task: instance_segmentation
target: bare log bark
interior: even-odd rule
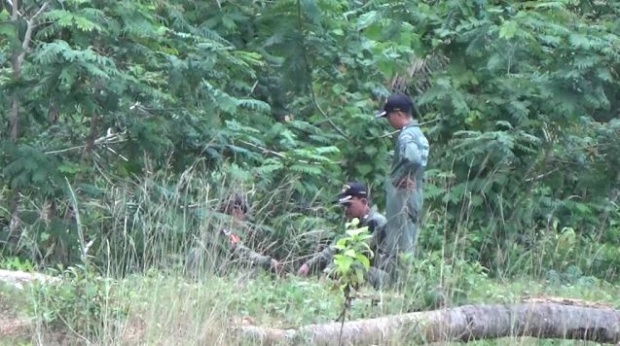
[[[447,341],[461,341],[466,342],[478,339],[489,339],[525,336],[546,339],[567,339],[588,340],[603,343],[620,343],[620,310],[595,308],[550,302],[513,305],[469,305],[449,309],[411,313],[400,315],[345,322],[341,338],[345,344],[384,344],[390,341],[401,341],[408,344]],[[261,340],[264,344],[288,342],[294,345],[304,339],[314,345],[337,345],[341,326],[339,321],[325,324],[310,325],[294,330],[271,329],[251,326],[240,327],[243,337]]]
[[[54,277],[49,276],[39,273],[31,273],[19,271],[0,270],[0,282],[2,282],[11,285],[16,288],[23,289],[23,284],[30,283],[34,281],[49,282],[57,282],[61,279]]]

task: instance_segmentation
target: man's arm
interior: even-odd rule
[[[370,220],[367,225],[368,227],[369,233],[371,234],[371,238],[369,240],[369,244],[370,248],[374,251],[377,249],[379,244],[383,241],[384,235],[384,225],[378,224],[380,223],[376,220]]]
[[[398,145],[399,155],[400,161],[393,171],[392,174],[392,183],[397,186],[403,182],[406,178],[411,178],[410,175],[422,166],[426,166],[428,156],[429,146],[428,142],[423,135],[417,136],[411,133],[404,133],[399,140]]]
[[[234,255],[237,256],[244,262],[251,265],[256,264],[268,270],[278,264],[275,260],[268,256],[262,255],[252,250],[246,246],[242,243],[240,238],[235,234],[227,230],[221,230],[222,234],[224,234]]]
[[[306,261],[304,265],[307,265],[308,269],[311,270],[317,268],[320,270],[324,269],[332,260],[335,253],[337,249],[332,245],[326,246],[326,248],[312,256],[308,261]]]
[[[271,269],[274,262],[272,258],[268,256],[262,255],[252,250],[246,246],[240,243],[237,243],[232,246],[232,248],[235,254],[241,258],[243,262],[250,264],[256,264],[262,267],[267,270]]]

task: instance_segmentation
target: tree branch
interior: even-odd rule
[[[20,14],[18,10],[19,8],[19,1],[21,0],[13,0],[11,4],[12,8],[11,20],[14,22],[16,22],[19,18],[21,14]]]
[[[385,134],[373,137],[368,138],[368,140],[380,139],[381,138],[390,137],[397,133],[401,131],[402,130],[396,130]],[[439,121],[439,119],[434,119],[436,120],[425,121],[427,122],[421,122],[416,125],[418,126],[422,126],[426,125]]]
[[[27,26],[26,30],[22,44],[22,52],[18,55],[17,60],[20,68],[22,64],[25,57],[26,52],[29,50],[32,39],[33,32],[36,27],[36,21],[37,17],[41,15],[45,11],[49,5],[49,2],[45,2],[37,11],[36,13],[27,20]]]

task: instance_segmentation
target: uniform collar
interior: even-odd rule
[[[368,211],[364,216],[363,216],[361,220],[362,222],[366,222],[370,217],[372,215],[373,211],[370,207]]]
[[[411,127],[415,127],[419,124],[417,119],[412,119],[408,124],[404,125],[401,129],[401,131],[407,128]]]

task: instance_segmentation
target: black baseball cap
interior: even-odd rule
[[[351,198],[355,197],[368,198],[368,191],[365,185],[359,182],[355,181],[353,182],[349,182],[344,185],[340,193],[338,194],[337,201],[338,204],[343,204],[349,201]]]
[[[380,118],[384,117],[391,112],[397,111],[401,111],[405,113],[412,114],[413,108],[413,102],[410,97],[404,94],[400,93],[396,93],[389,96],[387,100],[382,111],[375,116],[376,118]]]
[[[247,203],[246,202],[242,195],[238,194],[233,194],[235,195],[229,196],[228,200],[224,201],[224,202],[221,207],[221,211],[225,211],[230,208],[239,209],[245,213],[247,213],[248,209]]]

